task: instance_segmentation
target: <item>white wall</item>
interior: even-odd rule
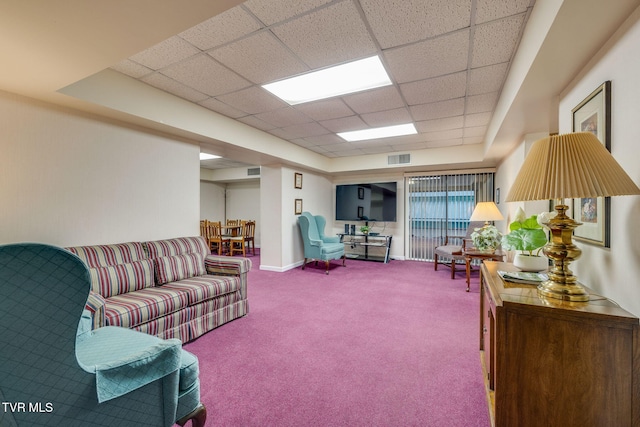
[[[636,183],[640,183],[640,171],[638,160],[640,136],[639,108],[640,90],[640,8],[638,8],[571,85],[560,95],[559,120],[560,133],[571,132],[571,110],[607,79],[612,81],[612,102],[611,153]],[[573,270],[583,283],[615,301],[636,315],[640,315],[640,287],[637,282],[640,275],[640,228],[637,224],[640,217],[640,196],[623,196],[611,198],[611,249],[580,243],[582,258],[573,264]]]
[[[205,219],[213,221],[225,221],[225,215],[226,205],[225,194],[226,188],[225,184],[205,181],[200,180],[200,219],[203,220]]]
[[[199,147],[139,129],[118,124],[0,91],[0,234],[0,243],[35,241],[64,246],[155,239],[199,234]]]
[[[620,29],[583,70],[581,74],[560,94],[559,113],[559,133],[571,133],[571,110],[606,80],[612,80],[612,154],[636,183],[640,183],[640,169],[638,165],[638,143],[640,139],[640,123],[638,119],[638,100],[640,96],[640,56],[637,51],[640,44],[640,8],[638,8]],[[637,224],[640,213],[640,196],[623,196],[611,198],[611,248],[604,248],[581,242],[575,242],[582,250],[582,257],[570,266],[581,282],[598,293],[612,299],[634,314],[640,317],[640,288],[637,283],[640,276],[640,228]],[[509,183],[513,181],[524,159],[526,145],[523,141],[523,145],[502,162],[498,169],[497,185],[501,188],[505,198]],[[502,214],[510,219],[518,204],[501,205]],[[539,212],[531,212],[528,204],[525,208],[528,215]],[[546,202],[541,202],[543,210]],[[541,205],[534,205],[538,210]]]

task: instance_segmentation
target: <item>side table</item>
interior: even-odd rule
[[[463,254],[465,258],[466,270],[466,281],[467,285],[466,292],[470,292],[470,281],[471,261],[474,259],[499,261],[503,261],[505,253],[500,250],[497,250],[491,253],[474,249],[464,250]]]

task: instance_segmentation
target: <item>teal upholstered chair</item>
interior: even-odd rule
[[[84,310],[90,288],[90,277],[86,265],[71,252],[52,246],[25,243],[0,246],[0,403],[0,426],[31,427],[36,426],[170,426],[176,423],[183,425],[192,420],[192,426],[203,426],[206,420],[206,411],[200,402],[197,358],[181,348],[181,342],[176,339],[165,340],[124,328],[106,327],[91,331],[90,316]]]
[[[315,216],[307,212],[303,212],[298,219],[298,222],[303,240],[304,246],[304,261],[302,266],[302,270],[310,260],[321,261],[325,261],[325,273],[329,275],[329,260],[342,259],[342,265],[345,266],[345,256],[344,245],[340,241],[339,237],[329,237],[324,235],[324,230],[326,223],[325,218],[319,215]]]

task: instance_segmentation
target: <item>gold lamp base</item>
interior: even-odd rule
[[[589,300],[589,293],[577,282],[577,278],[569,268],[569,264],[580,257],[582,252],[572,241],[573,230],[582,224],[565,215],[569,206],[558,204],[555,208],[558,214],[545,225],[551,230],[549,243],[543,247],[543,253],[554,263],[548,275],[550,279],[538,285],[538,294],[545,297],[577,302],[584,302]]]

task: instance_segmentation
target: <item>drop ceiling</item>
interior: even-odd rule
[[[113,65],[113,69],[169,93],[330,158],[468,145],[482,143],[512,60],[535,0],[396,0],[250,0]],[[310,71],[367,57],[378,54],[393,82],[392,86],[291,106],[263,89],[260,85]],[[418,130],[416,135],[355,142],[345,142],[335,133],[413,122]],[[229,167],[222,161],[206,161],[204,167]]]
[[[282,164],[307,168],[332,175],[400,169],[416,171],[495,166],[519,145],[525,134],[558,130],[558,99],[640,4],[637,0],[542,0],[534,1],[456,0],[333,0],[189,0],[188,5],[174,0],[112,0],[108,2],[23,0],[3,3],[0,19],[0,50],[6,59],[0,72],[0,90],[88,114],[168,134],[224,157],[223,166]],[[379,53],[394,83],[391,87],[290,107],[262,90],[260,83],[367,56]],[[335,136],[336,132],[405,121],[415,121],[419,135],[348,144]],[[411,167],[387,166],[387,156],[411,152]]]

